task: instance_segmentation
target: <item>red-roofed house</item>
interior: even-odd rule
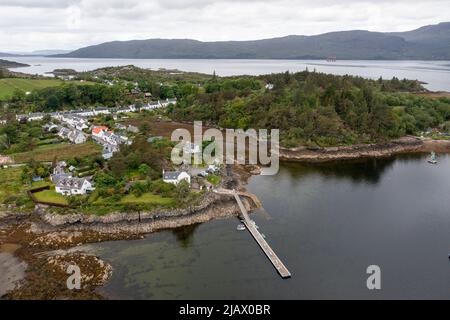
[[[109,130],[108,127],[104,126],[97,126],[92,129],[92,135],[96,136],[100,136],[103,135],[103,132],[107,132]]]

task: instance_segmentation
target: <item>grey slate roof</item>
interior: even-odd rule
[[[80,178],[63,178],[57,183],[57,187],[65,189],[80,189],[83,185],[86,179]]]
[[[166,171],[168,172],[164,172],[163,177],[164,180],[176,180],[181,173],[182,172],[176,171]]]

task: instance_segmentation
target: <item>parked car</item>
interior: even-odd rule
[[[198,172],[198,176],[203,177],[207,177],[208,176],[208,172],[204,171],[203,171],[199,173]]]

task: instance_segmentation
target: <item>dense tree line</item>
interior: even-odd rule
[[[333,145],[374,142],[416,133],[429,127],[436,126],[450,119],[450,101],[446,99],[432,99],[401,92],[413,92],[425,90],[418,81],[402,80],[395,78],[391,80],[369,80],[358,77],[346,76],[337,76],[313,72],[305,72],[275,74],[258,77],[247,77],[245,82],[241,80],[242,86],[230,85],[228,79],[213,79],[206,83],[204,91],[182,97],[177,106],[170,107],[169,114],[177,120],[201,120],[215,123],[222,127],[233,128],[277,128],[281,130],[281,138],[284,145],[291,146],[305,144],[326,146]],[[255,81],[273,84],[273,90],[263,90],[261,85],[256,85]]]
[[[70,108],[89,105],[101,105],[113,107],[117,102],[125,99],[127,92],[126,88],[119,86],[109,86],[97,84],[76,84],[71,83],[56,87],[51,87],[33,91],[27,95],[21,91],[16,91],[10,100],[10,104],[12,108],[21,109],[27,108],[26,106],[33,111],[53,111],[60,110],[64,108]]]

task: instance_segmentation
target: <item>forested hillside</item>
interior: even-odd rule
[[[398,79],[374,81],[352,76],[336,76],[306,71],[292,74],[288,73],[267,75],[267,76],[230,79],[215,79],[207,82],[203,91],[183,97],[177,105],[171,108],[170,113],[172,118],[180,120],[201,120],[216,123],[221,127],[234,128],[277,128],[281,130],[282,145],[293,146],[304,144],[325,146],[347,144],[376,142],[415,133],[444,123],[450,119],[450,99],[432,99],[418,96],[408,93],[425,90],[418,82]],[[274,84],[272,90],[264,88],[266,83]]]
[[[114,68],[101,69],[88,73],[83,73],[76,76],[98,83],[70,81],[61,86],[35,90],[27,95],[20,91],[15,92],[5,104],[9,106],[3,110],[16,113],[35,111],[46,112],[96,106],[113,107],[147,103],[152,100],[178,98],[178,104],[163,111],[170,119],[181,121],[202,121],[225,128],[273,128],[281,130],[281,139],[284,146],[308,145],[315,146],[329,146],[379,142],[410,134],[416,134],[439,125],[447,131],[450,126],[450,98],[433,98],[417,94],[426,91],[418,81],[394,79],[369,80],[360,77],[331,75],[307,71],[292,73],[283,73],[260,76],[241,76],[224,78],[215,76],[177,72],[147,70],[128,66]]]

